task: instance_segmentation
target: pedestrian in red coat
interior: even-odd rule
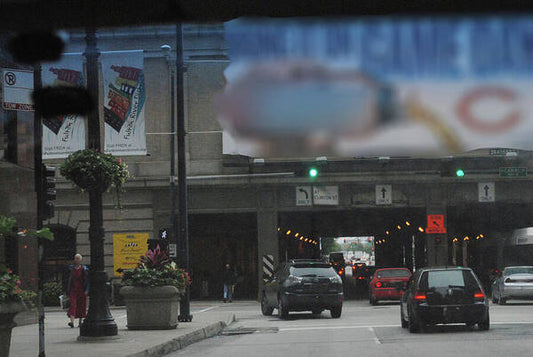
[[[81,264],[82,260],[82,256],[80,254],[76,254],[74,258],[74,264],[69,266],[69,274],[66,293],[69,297],[70,307],[66,315],[71,319],[68,324],[72,329],[74,326],[75,317],[79,319],[79,325],[81,325],[82,319],[86,317],[87,307],[87,298],[89,287],[89,275],[87,266]]]

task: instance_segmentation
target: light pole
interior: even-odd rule
[[[178,156],[178,172],[179,216],[179,237],[180,259],[182,267],[190,274],[189,261],[188,234],[187,190],[186,171],[185,140],[184,96],[183,79],[183,74],[186,70],[183,61],[183,42],[182,23],[176,24],[176,70],[177,112],[177,134]],[[178,317],[179,322],[191,322],[193,317],[190,313],[190,286],[187,284],[185,293],[180,301],[180,314]]]
[[[171,200],[170,227],[170,232],[169,247],[170,257],[176,260],[177,256],[177,249],[176,210],[176,190],[175,183],[176,179],[175,172],[175,119],[174,115],[175,111],[174,105],[175,97],[174,91],[175,79],[175,69],[170,58],[171,46],[166,44],[161,46],[161,49],[166,60],[170,76],[170,116],[169,114],[170,122],[170,181],[169,185]]]
[[[108,304],[106,285],[108,277],[105,271],[104,256],[104,236],[101,181],[96,188],[89,189],[90,217],[89,235],[90,245],[91,263],[89,277],[90,275],[90,302],[87,316],[80,327],[80,339],[106,336],[115,336],[118,332],[117,326],[110,312]],[[86,29],[86,50],[84,54],[87,60],[87,89],[95,102],[99,103],[98,57],[100,53],[97,47],[96,29]],[[87,115],[88,127],[88,145],[90,149],[101,151],[99,105]]]

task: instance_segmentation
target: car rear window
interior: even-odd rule
[[[451,286],[457,287],[474,288],[479,288],[479,285],[470,270],[441,270],[439,271],[430,271],[423,273],[420,284],[420,288],[424,290],[447,288]]]
[[[506,276],[513,274],[519,274],[524,273],[533,274],[533,267],[515,267],[511,268],[507,268],[505,269],[503,274]]]
[[[310,275],[314,276],[329,277],[335,276],[338,274],[329,266],[310,266],[308,265],[306,266],[297,265],[290,267],[290,275],[302,277],[303,276],[310,276]]]
[[[390,269],[386,270],[382,270],[377,272],[376,274],[377,278],[394,277],[407,277],[411,274],[408,270],[404,269]]]

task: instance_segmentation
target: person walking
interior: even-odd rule
[[[82,258],[81,254],[76,254],[74,257],[74,264],[69,265],[69,272],[66,290],[66,294],[69,298],[70,307],[66,315],[71,319],[67,326],[74,327],[74,321],[77,317],[79,321],[78,327],[81,325],[82,319],[86,317],[87,307],[87,296],[89,288],[89,271],[88,267],[82,264]]]
[[[225,266],[223,278],[224,289],[223,296],[223,298],[225,304],[228,300],[231,304],[233,297],[233,287],[235,279],[235,275],[229,263]]]

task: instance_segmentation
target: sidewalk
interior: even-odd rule
[[[118,327],[118,337],[114,339],[90,341],[77,341],[79,334],[79,329],[76,322],[74,329],[67,326],[68,320],[64,311],[56,309],[45,309],[45,355],[52,357],[59,357],[77,355],[91,357],[109,356],[114,357],[122,356],[141,357],[161,356],[180,349],[186,346],[217,334],[226,326],[232,323],[235,319],[234,312],[226,311],[220,302],[209,302],[199,301],[191,303],[190,307],[193,318],[192,322],[180,322],[175,330],[128,330],[126,326],[126,312],[125,307],[111,308],[111,313]],[[20,357],[37,356],[39,351],[38,323],[13,328],[12,333],[10,353],[10,357]],[[238,305],[237,301],[232,305]]]

